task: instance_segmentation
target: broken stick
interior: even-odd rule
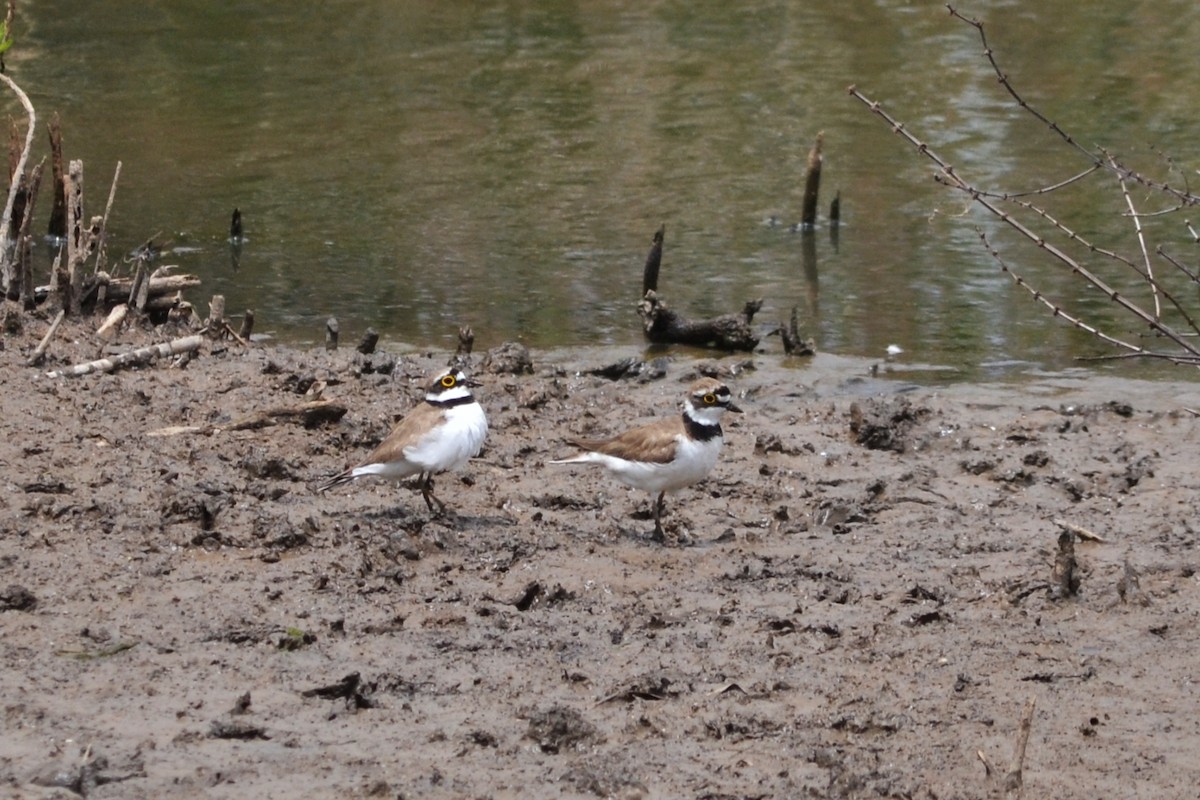
[[[66,313],[64,308],[56,316],[50,327],[27,361],[27,366],[36,366],[41,363],[48,348],[50,342],[64,318]]]
[[[168,342],[141,348],[111,357],[80,364],[65,369],[48,372],[47,378],[74,377],[96,372],[109,372],[122,367],[146,363],[156,358],[193,352],[199,349],[203,341],[203,336],[193,335]]]
[[[106,341],[110,339],[126,318],[128,313],[128,305],[123,303],[114,307],[103,323],[97,330],[97,336],[101,339]]]
[[[286,422],[298,423],[307,428],[313,428],[324,424],[338,422],[348,411],[345,405],[329,400],[314,400],[292,407],[279,407],[268,409],[229,423],[198,426],[172,426],[147,432],[146,436],[157,437],[165,437],[196,434],[207,435],[218,432],[255,430]]]
[[[1053,519],[1054,524],[1074,534],[1082,540],[1104,543],[1105,539],[1097,533],[1078,525],[1066,521],[1062,519]]]
[[[225,320],[225,296],[218,294],[212,296],[209,304],[210,312],[204,331],[211,338],[220,338],[227,326]]]
[[[1023,785],[1023,765],[1025,758],[1027,746],[1031,731],[1032,722],[1035,706],[1035,698],[1031,696],[1026,702],[1018,730],[1018,736],[1008,771],[1005,777],[1005,791],[1007,796],[1011,797],[1020,796]]]

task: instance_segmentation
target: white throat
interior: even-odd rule
[[[698,423],[705,426],[712,426],[719,425],[723,414],[725,410],[724,406],[704,407],[697,409],[689,398],[685,403],[685,413],[693,420]]]

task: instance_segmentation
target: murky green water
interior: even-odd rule
[[[977,35],[935,3],[877,2],[440,2],[204,3],[181,0],[106,3],[83,12],[63,0],[25,4],[9,71],[29,92],[43,117],[62,114],[69,157],[84,158],[90,214],[101,211],[116,161],[124,163],[111,229],[114,246],[124,250],[160,232],[177,250],[168,258],[205,278],[202,293],[224,292],[232,309],[254,308],[262,330],[290,340],[319,340],[326,317],[336,315],[348,340],[371,324],[390,341],[448,347],[460,322],[473,324],[482,347],[516,337],[534,346],[642,343],[634,306],[651,232],[665,221],[668,239],[661,288],[673,306],[698,316],[735,310],[748,298],[765,296],[764,324],[800,306],[802,327],[826,352],[874,356],[897,343],[906,362],[955,367],[968,379],[1069,366],[1074,356],[1105,352],[1093,339],[1057,321],[1012,284],[979,245],[975,226],[999,227],[932,182],[930,168],[844,90],[852,83],[887,107],[966,175],[1001,190],[1024,190],[1061,180],[1085,165],[1008,102],[981,57]],[[984,19],[1003,66],[1028,96],[1086,144],[1100,143],[1158,177],[1182,183],[1158,153],[1170,154],[1197,184],[1200,12],[1193,0],[1075,4],[1019,1],[963,7]],[[1026,276],[1066,305],[1123,333],[1133,325],[1113,305],[1029,247],[1002,235],[996,241]],[[1116,182],[1102,178],[1053,204],[1075,228],[1137,256]],[[819,130],[827,137],[822,207],[840,190],[844,220],[835,241],[825,224],[809,239],[789,231],[799,212],[805,157]],[[1156,236],[1196,263],[1179,215],[1156,221]],[[248,240],[236,262],[225,239],[232,208],[243,209]],[[1096,263],[1112,281],[1131,286],[1129,269]],[[1193,309],[1196,289],[1173,281]],[[1140,191],[1135,199],[1159,209],[1162,203]]]

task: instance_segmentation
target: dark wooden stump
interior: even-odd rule
[[[657,344],[679,344],[728,350],[752,351],[760,342],[751,327],[754,314],[761,310],[762,299],[748,301],[741,312],[708,319],[689,319],[670,309],[658,293],[658,280],[663,254],[665,224],[655,232],[643,269],[643,295],[638,307],[647,341]]]
[[[740,313],[722,315],[714,318],[695,320],[684,317],[671,310],[655,291],[648,291],[639,305],[638,310],[643,322],[645,336],[650,342],[658,344],[680,344],[729,350],[751,351],[760,343],[751,326],[754,314],[761,310],[762,299],[748,301]]]

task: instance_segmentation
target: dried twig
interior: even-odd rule
[[[14,258],[17,269],[12,278],[18,281],[20,286],[19,295],[24,310],[32,310],[36,304],[34,294],[33,275],[32,238],[30,231],[45,165],[44,157],[30,172],[24,206],[15,243]],[[13,289],[10,282],[9,290],[10,296]]]
[[[1145,237],[1145,232],[1142,225],[1141,217],[1138,213],[1129,194],[1127,182],[1123,173],[1117,172],[1118,179],[1124,199],[1129,210],[1134,224],[1137,239],[1145,267],[1145,275],[1151,291],[1154,304],[1154,319],[1161,319],[1161,307],[1158,290],[1158,283],[1154,280],[1152,264],[1146,244]],[[1115,167],[1116,161],[1110,158],[1109,163]]]
[[[48,330],[27,361],[27,366],[38,366],[43,360],[49,344],[65,316],[65,310],[60,310],[56,316]]]
[[[119,328],[126,318],[128,313],[128,304],[122,303],[114,307],[101,325],[97,330],[97,336],[103,340],[109,340]]]
[[[299,423],[307,428],[338,421],[347,413],[347,406],[331,400],[314,400],[295,406],[276,407],[257,412],[251,415],[229,423],[199,426],[173,426],[150,431],[145,434],[152,437],[167,437],[181,435],[207,435],[218,432],[233,431],[256,430],[283,422]]]
[[[1010,765],[1005,777],[1005,792],[1009,797],[1020,796],[1023,788],[1023,765],[1030,735],[1035,707],[1035,698],[1031,696],[1025,703],[1024,710],[1019,724],[1018,735]]]
[[[110,357],[76,365],[65,369],[48,372],[47,378],[74,377],[96,372],[109,372],[121,367],[146,363],[156,358],[194,352],[202,346],[203,336],[193,335],[168,342],[141,348]]]
[[[1106,540],[1098,534],[1090,530],[1066,521],[1062,519],[1053,519],[1054,524],[1076,535],[1079,539],[1099,543],[1105,543]]]

